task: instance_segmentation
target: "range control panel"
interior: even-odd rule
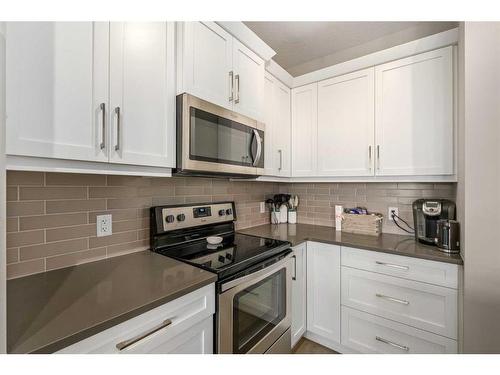
[[[223,223],[221,222],[233,221],[235,218],[234,208],[232,202],[226,202],[222,203],[216,203],[201,205],[185,206],[162,208],[162,214],[163,230],[168,231],[199,226],[208,224]]]

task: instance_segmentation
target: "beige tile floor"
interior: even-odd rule
[[[316,343],[304,338],[302,338],[296,345],[292,350],[292,354],[340,354],[328,348]]]

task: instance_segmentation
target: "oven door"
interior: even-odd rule
[[[178,163],[177,167],[182,171],[189,172],[198,172],[204,174],[211,174],[248,175],[256,176],[263,173],[264,163],[264,125],[254,120],[187,94],[178,95],[178,110],[182,115],[178,122]]]
[[[221,285],[221,291],[219,295],[218,330],[218,353],[232,353],[236,354],[251,353],[264,353],[291,327],[291,256],[286,257],[266,268]]]

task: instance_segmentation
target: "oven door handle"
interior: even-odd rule
[[[221,292],[224,292],[237,286],[244,283],[254,280],[268,277],[274,273],[278,270],[282,268],[290,261],[291,257],[291,253],[284,258],[270,266],[258,271],[234,280],[229,281],[221,285]]]

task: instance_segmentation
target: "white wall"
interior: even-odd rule
[[[500,203],[500,22],[491,23],[481,22],[465,22],[463,32],[464,90],[463,94],[464,108],[464,178],[460,182],[459,194],[463,194],[464,202],[464,248],[464,353],[500,353],[500,246],[499,241],[500,217],[499,213]]]
[[[6,202],[5,160],[5,72],[5,23],[0,21],[0,353],[6,353],[6,244],[5,240],[6,222],[5,224],[6,214],[5,208]]]

